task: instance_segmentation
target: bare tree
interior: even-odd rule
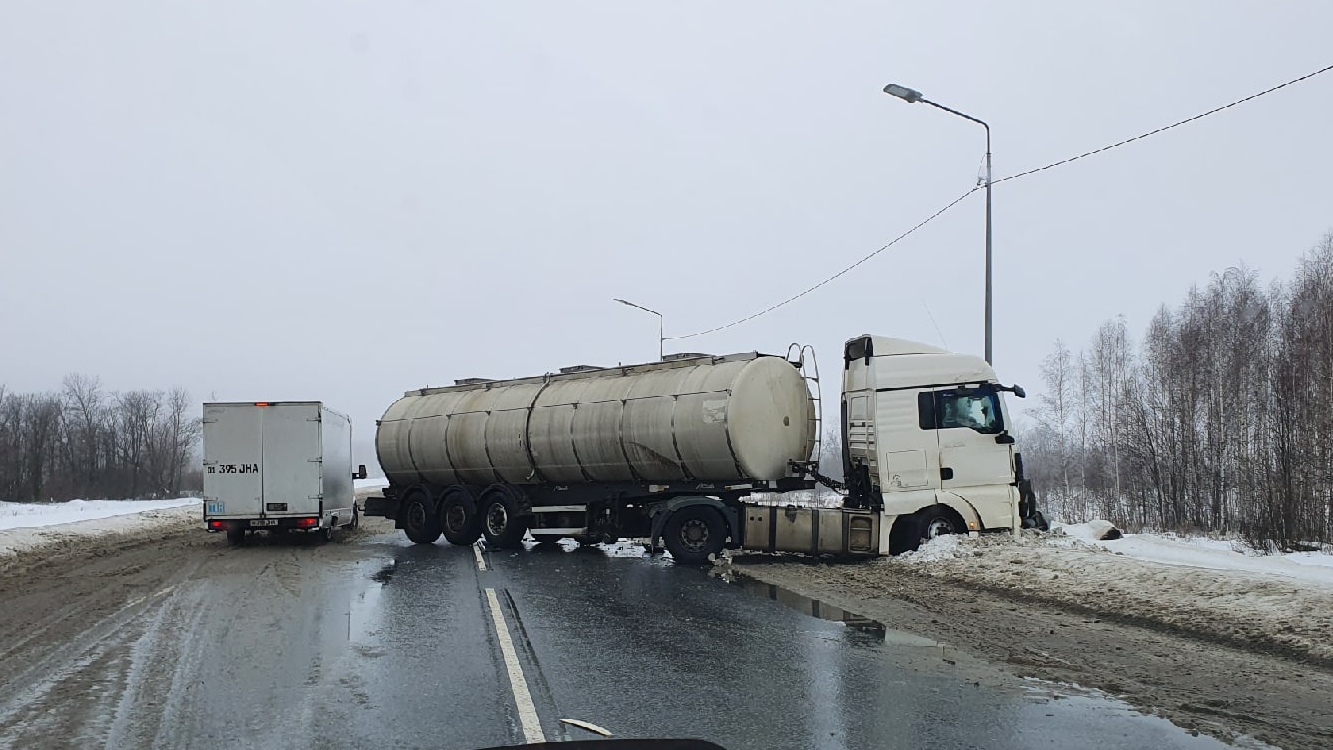
[[[1071,353],[1059,342],[1044,363],[1039,427],[1026,437],[1025,455],[1051,466],[1032,470],[1059,487],[1048,496],[1082,494],[1096,501],[1082,506],[1083,515],[1103,515],[1128,526],[1239,532],[1259,548],[1290,549],[1333,540],[1333,408],[1333,289],[1333,236],[1329,235],[1303,258],[1290,283],[1263,290],[1254,271],[1240,266],[1212,275],[1206,287],[1191,289],[1178,307],[1163,306],[1151,321],[1137,354],[1129,344],[1123,319],[1109,321],[1098,330],[1087,352]],[[1073,514],[1081,508],[1066,501],[1065,509]]]

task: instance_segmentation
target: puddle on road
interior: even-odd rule
[[[1066,683],[1055,683],[1024,677],[1021,682],[1022,699],[1017,708],[1027,724],[1055,723],[1082,728],[1104,722],[1110,728],[1129,725],[1146,736],[1158,736],[1173,747],[1224,748],[1229,745],[1212,737],[1185,730],[1166,719],[1148,714],[1120,699],[1097,690]],[[1002,683],[989,674],[993,667],[984,662],[971,659],[950,645],[911,632],[891,629],[879,621],[729,570],[722,579],[739,586],[749,594],[773,600],[805,615],[827,621],[841,623],[850,629],[869,634],[879,643],[915,664],[947,663],[961,672],[951,672],[979,686],[997,687]],[[1230,745],[1254,750],[1278,750],[1243,735],[1232,739]],[[1059,729],[1052,736],[1060,736]]]
[[[367,577],[372,582],[350,600],[347,615],[347,637],[349,641],[363,642],[372,640],[381,619],[379,601],[384,587],[392,578],[397,568],[397,560],[390,558],[376,558],[358,562],[358,569],[362,571],[368,569],[372,570]]]
[[[370,576],[371,580],[381,584],[387,584],[393,576],[396,571],[397,564],[397,560],[389,560],[386,564]]]
[[[886,646],[897,648],[929,650],[942,656],[948,646],[944,643],[909,632],[890,629],[882,623],[854,612],[805,596],[776,585],[764,582],[742,575],[736,575],[732,582],[740,585],[745,591],[780,603],[803,614],[826,621],[841,623],[849,628],[872,635]]]

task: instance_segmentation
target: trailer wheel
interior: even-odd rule
[[[490,546],[502,549],[519,547],[527,530],[526,518],[520,516],[517,504],[509,494],[504,492],[487,492],[482,498],[481,530]]]
[[[478,516],[475,503],[458,491],[451,491],[446,494],[440,513],[441,524],[444,537],[453,545],[466,546],[474,544],[482,534],[481,522]]]
[[[415,492],[407,498],[401,512],[404,532],[411,541],[418,544],[433,544],[440,536],[442,532],[438,516],[433,505],[423,492]]]
[[[226,535],[228,543],[232,546],[240,546],[244,543],[246,531],[243,527],[236,525],[232,525],[227,528]]]
[[[693,505],[675,511],[666,522],[662,541],[676,563],[690,565],[700,565],[708,562],[710,556],[720,553],[724,546],[727,532],[722,518],[711,506]]]

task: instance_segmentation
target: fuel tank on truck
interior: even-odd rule
[[[779,479],[790,475],[789,461],[810,461],[815,439],[815,411],[812,396],[798,367],[783,357],[750,353],[720,357],[703,355],[648,364],[609,368],[574,367],[540,377],[494,381],[466,380],[454,386],[411,391],[390,406],[377,426],[376,446],[380,463],[390,481],[403,485],[424,481],[435,485],[508,483],[512,484],[697,481],[724,483]]]

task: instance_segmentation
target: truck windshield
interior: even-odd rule
[[[983,434],[999,434],[1003,429],[1003,421],[1000,415],[998,394],[989,389],[961,393],[956,391],[945,391],[938,393],[939,401],[940,429],[955,428],[969,428]]]

